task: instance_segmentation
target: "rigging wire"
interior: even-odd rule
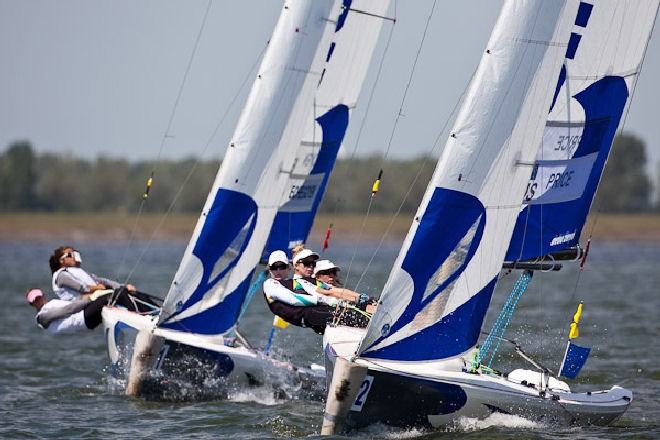
[[[416,71],[417,64],[419,60],[426,38],[430,23],[434,13],[437,2],[437,0],[433,3],[427,19],[415,57],[401,101],[388,141],[386,150],[380,161],[380,167],[379,180],[382,175],[382,171],[385,161],[389,155],[400,118],[403,114],[403,108],[406,102],[409,89]],[[372,190],[372,195],[369,200],[368,205],[363,220],[349,265],[346,278],[348,279],[352,265],[354,261],[372,208],[375,193]],[[358,284],[362,280],[370,266],[366,266],[359,279]],[[393,27],[388,39],[387,48],[389,46],[393,32]]]
[[[167,126],[161,140],[157,156],[148,181],[146,190],[141,201],[131,233],[123,255],[117,268],[123,266],[125,259],[135,237],[138,225],[147,200],[149,190],[153,182],[153,178],[158,167],[166,139],[170,137],[169,133],[185,86],[200,40],[206,24],[210,9],[212,5],[212,0],[208,0],[207,4],[189,59],[172,108]],[[127,277],[124,283],[128,282],[129,277]]]
[[[379,65],[374,82],[373,82],[365,108],[365,113],[361,121],[356,138],[353,150],[349,158],[349,164],[353,163],[355,157],[360,144],[361,137],[364,129],[367,118],[368,118],[375,93],[384,67],[385,60],[388,54],[394,30],[394,26],[396,23],[396,19],[390,20],[392,24],[382,55],[380,59]],[[350,273],[351,269],[355,254],[354,254],[347,268],[347,280]],[[335,209],[333,215],[336,218],[338,208],[340,199],[335,200]],[[352,168],[350,165],[346,168],[346,179],[351,174]],[[360,237],[365,226],[363,222],[359,234]],[[394,15],[396,18],[396,6],[397,2],[395,0],[394,5]]]
[[[151,245],[162,226],[171,214],[183,191],[186,186],[191,179],[200,163],[199,159],[196,158],[190,170],[184,179],[168,208],[161,218],[160,222],[153,230],[147,243],[144,247],[140,255],[136,261],[126,281],[128,281],[134,272]],[[245,77],[239,88],[225,110],[222,116],[211,135],[207,141],[199,157],[203,156],[210,146],[216,135],[219,129],[223,124],[229,113],[238,99],[248,82],[252,77],[251,73],[255,71],[260,60],[263,56],[266,48],[265,46],[251,67],[249,73]]]
[[[423,158],[416,174],[412,180],[397,209],[390,217],[390,221],[386,227],[376,248],[372,254],[367,264],[363,270],[355,287],[356,290],[369,270],[374,260],[388,237],[396,219],[398,218],[416,183],[419,179],[439,147],[441,139],[448,129],[449,124],[454,117],[460,105],[463,101],[468,87],[471,81],[471,78],[453,108],[433,142],[431,147]],[[389,138],[388,145],[385,156],[381,159],[381,169],[390,152],[398,123],[403,113],[408,91],[412,83],[416,68],[419,59],[425,42],[428,29],[434,13],[437,2],[434,2],[428,15],[424,30],[408,80],[395,122]],[[358,235],[358,239],[349,266],[349,271],[347,274],[347,279],[350,272],[350,268],[355,258],[364,229],[366,225],[373,200],[373,195],[370,199],[362,226]],[[476,70],[470,75],[473,79]]]
[[[224,124],[239,98],[243,93],[264,54],[269,42],[267,42],[253,62],[244,77],[236,92],[228,104],[215,126],[211,134],[197,157],[201,157],[207,152],[214,140],[219,130]],[[157,234],[162,227],[166,220],[171,214],[184,189],[191,179],[200,163],[200,159],[195,159],[190,169],[157,226],[153,229],[149,239],[142,250],[138,258],[133,265],[131,270],[126,278],[125,284],[129,281],[146,253],[150,248]],[[156,163],[157,164],[162,153],[164,142],[168,135],[182,91],[196,51],[199,40],[203,31],[212,2],[213,1],[209,0],[200,30],[194,44],[194,48],[179,91],[168,127],[164,134],[163,139]],[[148,190],[152,184],[148,183],[145,193],[147,197],[143,197],[138,213],[138,217],[135,223],[122,260],[122,264],[125,259],[126,253],[131,245],[137,228],[138,221],[148,196]],[[156,165],[150,176],[151,181],[156,169]]]
[[[416,174],[408,187],[407,191],[404,195],[397,209],[390,218],[390,220],[384,231],[376,248],[372,254],[355,287],[356,290],[370,268],[373,261],[379,253],[393,226],[396,219],[401,213],[409,196],[410,196],[416,183],[420,178],[425,168],[430,162],[442,138],[442,134],[446,132],[449,124],[459,107],[464,98],[466,89],[457,101],[455,105],[435,139],[433,145],[428,154],[424,156]]]

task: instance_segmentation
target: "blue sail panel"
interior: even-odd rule
[[[497,279],[496,277],[468,301],[433,325],[383,348],[364,352],[363,356],[371,358],[410,361],[418,361],[440,359],[456,356],[468,350],[477,343],[485,315],[487,311]]]
[[[178,316],[199,303],[209,291],[223,288],[228,275],[245,250],[254,231],[257,218],[257,206],[253,199],[245,194],[221,188],[217,193],[205,221],[202,229],[193,246],[191,258],[197,260],[201,270],[200,280],[192,292],[176,303],[176,310],[160,323],[161,327],[169,327],[178,320]],[[242,282],[235,291],[226,293],[221,301],[212,308],[217,308],[217,320],[234,324],[239,312],[236,307],[226,306],[226,302],[241,304],[247,292],[247,287]],[[206,324],[202,324],[203,328],[187,327],[187,330],[197,333],[205,333]]]
[[[205,335],[221,334],[230,330],[235,324],[240,312],[242,304],[250,285],[250,281],[254,272],[253,270],[249,275],[234,291],[224,297],[223,301],[192,316],[180,319],[171,319],[161,324],[159,327]]]
[[[579,123],[549,124],[545,132],[555,131],[550,139],[560,139],[555,143],[545,142],[539,154],[525,197],[526,206],[519,215],[506,257],[506,261],[526,260],[545,255],[577,244],[611,148],[612,143],[629,95],[625,80],[621,77],[609,76],[595,82],[574,97],[584,110],[585,120]],[[541,157],[555,157],[560,148],[568,157],[560,167],[556,161],[543,161]],[[565,194],[574,194],[570,198]]]
[[[338,18],[335,30],[335,32],[337,32],[342,29],[345,24],[350,8],[352,4],[352,0],[343,0],[342,3],[342,11]]]
[[[311,171],[302,183],[293,182],[288,195],[289,201],[282,206],[276,216],[269,237],[264,254],[267,255],[278,249],[291,249],[297,244],[305,241],[311,229],[319,205],[324,193],[329,177],[334,165],[349,122],[349,108],[345,105],[337,105],[323,115],[316,119],[322,130],[322,142]]]
[[[409,301],[396,322],[382,322],[380,329],[381,337],[375,340],[362,354],[366,357],[401,360],[419,360],[436,359],[460,353],[468,349],[476,343],[495,283],[496,277],[469,298],[455,310],[445,314],[444,307],[455,286],[455,281],[462,275],[474,256],[481,242],[486,221],[486,209],[476,197],[462,192],[443,188],[436,188],[427,207],[400,268],[407,273],[413,284]],[[396,333],[400,334],[394,342],[387,342],[388,338]],[[426,322],[431,323],[420,330]]]

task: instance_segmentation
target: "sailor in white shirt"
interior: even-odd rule
[[[113,292],[112,290],[98,290],[88,297],[67,301],[59,299],[47,300],[43,292],[39,289],[30,289],[26,294],[28,303],[37,310],[36,320],[39,327],[53,334],[66,333],[72,333],[94,329],[102,322],[101,313],[102,308],[107,304],[107,295]]]

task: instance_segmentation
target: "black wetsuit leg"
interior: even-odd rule
[[[84,320],[87,328],[92,329],[96,328],[102,321],[102,309],[108,302],[107,296],[103,296],[91,302],[83,309],[84,316]]]
[[[302,323],[304,327],[312,328],[317,334],[324,334],[326,324],[332,320],[335,314],[335,307],[324,305],[318,305],[314,306],[308,306],[303,308],[303,319]]]

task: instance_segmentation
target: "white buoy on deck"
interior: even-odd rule
[[[156,336],[149,330],[140,330],[137,335],[135,342],[133,354],[131,361],[125,395],[137,396],[140,392],[142,381],[148,376],[151,369],[156,361],[164,342],[163,338]]]
[[[329,388],[328,393],[321,433],[323,435],[336,435],[341,433],[344,429],[348,413],[356,398],[361,385],[366,376],[367,371],[367,367],[360,366],[341,357],[337,357],[335,364],[331,383]]]

